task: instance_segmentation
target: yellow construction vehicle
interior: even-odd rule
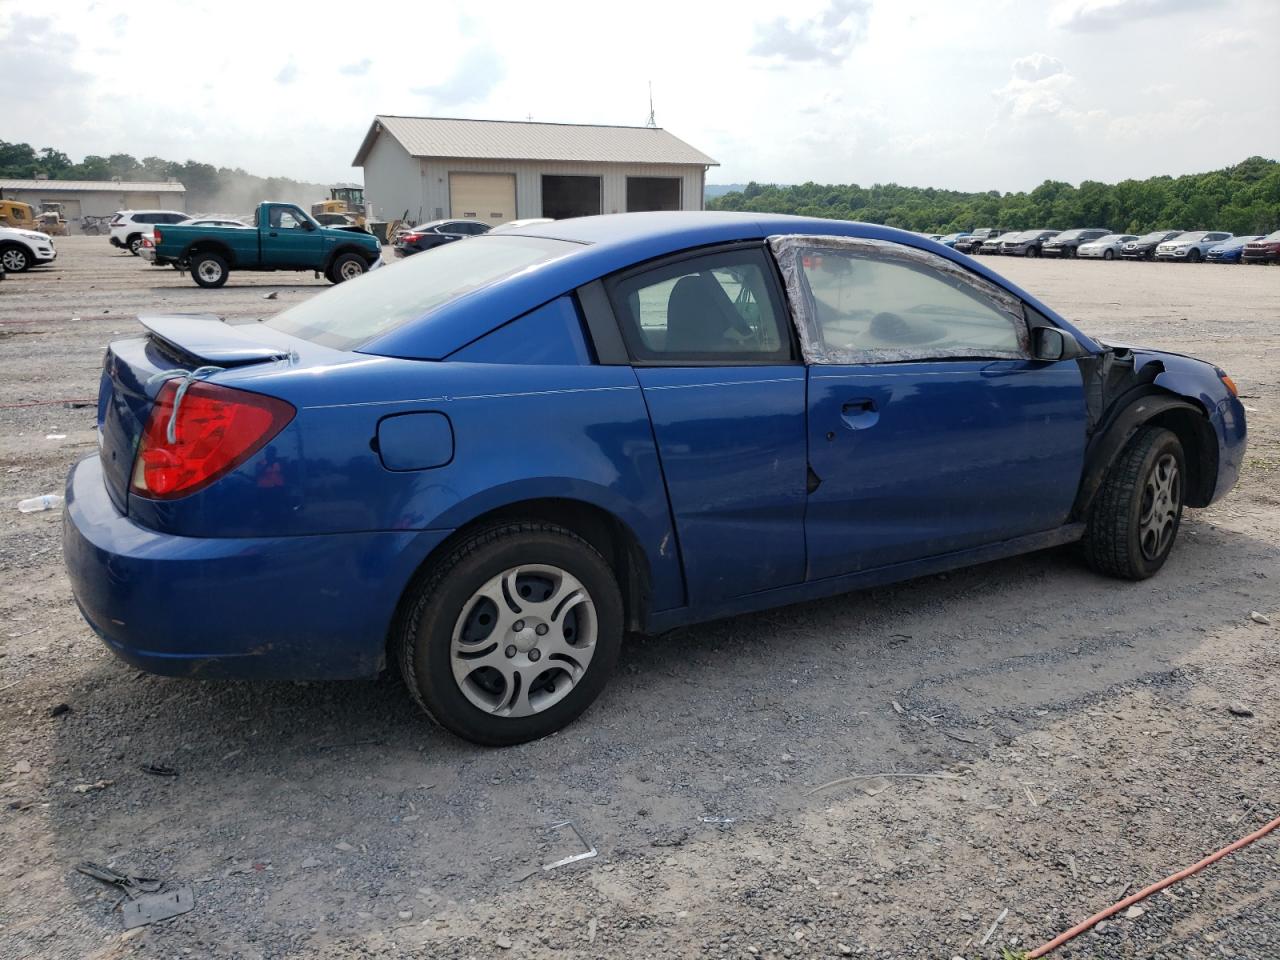
[[[28,204],[11,200],[0,200],[0,225],[21,229],[36,230],[37,225],[33,207]]]
[[[348,184],[341,184],[330,187],[330,199],[316,203],[311,205],[311,214],[318,219],[322,216],[338,215],[350,217],[354,224],[363,228],[366,224],[366,208],[364,202],[362,187]]]
[[[41,205],[41,210],[37,217],[37,230],[51,236],[67,236],[69,232],[64,212],[64,207],[61,203],[45,201]]]

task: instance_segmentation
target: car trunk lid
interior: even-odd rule
[[[205,378],[225,369],[290,359],[294,356],[288,346],[280,345],[286,338],[271,330],[252,325],[229,325],[212,315],[167,315],[138,317],[148,332],[147,337],[114,342],[108,347],[101,376],[98,407],[98,437],[105,481],[111,499],[122,513],[128,513],[128,491],[137,448],[160,389],[166,380],[184,376]]]

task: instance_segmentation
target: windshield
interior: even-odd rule
[[[1115,242],[1126,238],[1126,235],[1114,234],[1108,234],[1089,242],[1100,244]]]
[[[1280,231],[1276,231],[1270,234],[1269,234],[1262,238],[1262,241],[1267,242],[1280,242]]]
[[[579,248],[579,244],[558,240],[510,235],[446,245],[374,271],[358,279],[347,281],[264,322],[265,326],[335,349],[350,350],[419,317],[444,303],[527,268],[559,257]]]
[[[1173,240],[1187,242],[1195,242],[1203,239],[1208,235],[1204,232],[1186,232],[1178,235]]]
[[[1162,231],[1158,232],[1150,233],[1139,238],[1139,242],[1154,242],[1163,241],[1168,236],[1167,232]]]

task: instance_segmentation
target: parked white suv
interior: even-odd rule
[[[52,238],[46,234],[17,228],[0,227],[0,262],[7,273],[20,273],[34,266],[53,262],[57,255]]]
[[[115,246],[126,249],[137,256],[143,235],[152,232],[153,227],[158,224],[174,224],[188,219],[189,213],[167,210],[121,210],[116,213],[110,223],[110,243]]]
[[[1226,232],[1189,231],[1183,233],[1156,246],[1155,255],[1156,260],[1181,260],[1191,262],[1200,262],[1212,246],[1232,238],[1232,233]]]

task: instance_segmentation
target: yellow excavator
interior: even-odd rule
[[[0,200],[0,225],[22,229],[33,230],[37,229],[36,217],[32,206],[22,202],[11,200]]]
[[[330,199],[311,204],[310,213],[321,225],[328,226],[332,225],[340,226],[344,221],[364,228],[367,219],[362,187],[348,184],[341,184],[330,187]]]

